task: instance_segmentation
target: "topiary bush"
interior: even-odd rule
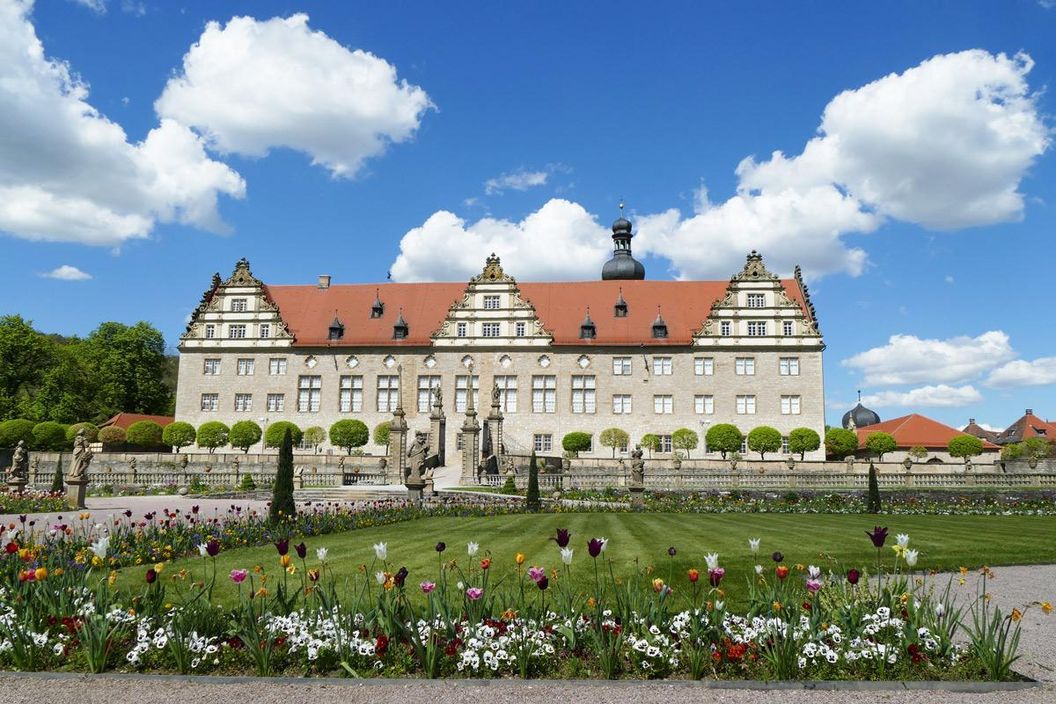
[[[288,421],[279,421],[269,425],[265,433],[265,446],[275,448],[281,447],[286,431],[289,430],[291,435],[291,439],[294,445],[300,444],[303,434],[301,429],[293,423]]]
[[[322,427],[316,426],[312,426],[305,429],[303,433],[303,440],[305,445],[314,448],[318,448],[322,443],[326,441],[327,435],[326,431]]]
[[[612,456],[615,457],[616,448],[626,448],[629,443],[629,434],[625,431],[619,428],[614,427],[605,429],[600,433],[599,440],[602,446],[612,448]]]
[[[780,432],[775,428],[768,426],[758,426],[750,431],[747,437],[747,445],[749,450],[759,453],[761,460],[765,460],[765,454],[769,452],[776,452],[780,450],[782,443],[782,437]]]
[[[138,447],[147,448],[160,446],[163,441],[163,429],[158,423],[148,420],[141,420],[130,425],[126,433],[126,441]]]
[[[256,483],[251,474],[247,473],[242,476],[239,486],[239,489],[243,491],[253,491],[257,489]]]
[[[535,451],[533,450],[530,459],[528,481],[526,495],[526,506],[529,511],[539,511],[541,508],[541,503],[538,480],[538,470]]]
[[[574,431],[566,434],[562,440],[562,448],[567,452],[572,453],[575,457],[581,452],[585,452],[590,450],[592,446],[592,434],[581,431]]]
[[[376,425],[373,431],[373,440],[374,444],[387,447],[389,443],[390,427],[390,421],[385,421]]]
[[[803,461],[805,452],[819,450],[821,443],[821,439],[818,433],[814,429],[802,427],[793,429],[789,434],[789,452],[794,454],[798,453]]]
[[[165,426],[162,432],[162,442],[176,449],[177,454],[184,447],[188,446],[195,442],[196,438],[196,431],[192,424],[182,421],[176,421]]]
[[[32,421],[24,419],[12,419],[0,423],[0,447],[8,448],[15,447],[19,441],[25,441],[27,445],[33,444],[33,430],[36,424]]]
[[[650,454],[660,449],[661,442],[659,435],[652,433],[647,433],[640,439],[640,446],[650,451]]]
[[[108,426],[100,429],[98,435],[98,440],[105,445],[123,444],[126,440],[126,433],[124,429],[116,426]]]
[[[56,493],[60,493],[64,491],[64,480],[62,455],[60,455],[56,462],[55,470],[51,487],[51,492]]]
[[[329,430],[329,438],[332,445],[345,449],[348,455],[351,455],[353,449],[364,446],[368,441],[370,433],[366,425],[362,421],[354,419],[343,419],[334,423]]]
[[[500,493],[506,495],[517,495],[518,493],[514,477],[513,475],[508,475],[503,485],[500,490]]]
[[[969,435],[961,435],[951,439],[948,444],[948,452],[953,457],[963,458],[966,464],[971,457],[980,455],[983,450],[983,443],[979,438]]]
[[[876,468],[870,461],[868,477],[867,512],[874,514],[880,513],[882,509],[881,499]]]
[[[296,507],[294,497],[293,474],[294,470],[293,461],[293,435],[291,430],[286,428],[279,449],[278,465],[271,504],[269,511],[269,518],[273,524],[296,517]]]
[[[61,451],[69,448],[66,438],[67,426],[54,421],[44,421],[33,426],[31,447],[38,450],[51,451]]]
[[[674,449],[679,450],[684,450],[688,458],[692,450],[697,448],[699,443],[699,436],[694,430],[686,428],[679,428],[672,432],[672,444]]]
[[[80,422],[67,427],[66,434],[66,439],[71,445],[80,429],[85,429],[85,437],[88,443],[93,443],[98,442],[99,429],[95,424],[88,422]]]
[[[196,440],[199,447],[203,448],[207,448],[210,454],[214,453],[216,448],[226,446],[228,442],[230,429],[226,425],[218,421],[211,421],[203,424],[198,428]]]
[[[744,435],[734,424],[720,423],[709,428],[705,436],[707,451],[718,451],[723,459],[726,459],[728,453],[738,452],[744,440]]]
[[[261,440],[262,434],[262,429],[257,423],[251,420],[244,420],[235,423],[231,427],[229,435],[229,441],[232,447],[241,449],[245,455],[251,447]]]
[[[859,446],[857,434],[853,431],[842,428],[830,428],[825,435],[825,446],[827,456],[839,459],[846,457],[855,453]]]

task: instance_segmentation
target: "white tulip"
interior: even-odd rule
[[[197,546],[201,557],[206,557],[208,553],[207,552],[207,546],[205,543],[201,543]],[[94,544],[93,546],[93,552],[94,550]]]
[[[467,551],[469,556],[472,557],[476,555],[479,549],[479,544],[475,542],[469,542],[467,545]]]
[[[896,535],[896,540],[899,547],[904,548],[908,545],[909,539],[909,535],[902,533]]]
[[[101,559],[105,559],[107,555],[110,539],[108,536],[104,536],[92,543],[90,547],[93,553]],[[205,546],[203,543],[199,548],[203,556],[205,555]]]
[[[904,555],[907,566],[912,567],[916,565],[918,559],[919,551],[915,550],[906,550],[905,555]]]
[[[718,600],[714,602],[714,607],[716,611],[722,611],[724,607],[724,601],[720,600]]]
[[[936,617],[941,618],[945,615],[945,607],[944,603],[940,602],[936,604],[935,609]]]
[[[755,567],[755,571],[757,575],[762,575],[763,571],[763,569],[762,565],[756,565]]]
[[[387,543],[382,542],[373,545],[373,546],[377,559],[384,560],[387,558]]]
[[[572,561],[573,555],[573,549],[569,547],[565,547],[560,550],[562,562],[566,565],[570,565]]]
[[[808,568],[808,576],[813,579],[818,579],[821,574],[821,569],[813,565],[809,565]]]
[[[328,548],[324,547],[321,547],[316,550],[317,559],[321,562],[325,562],[327,558],[328,554]]]
[[[376,581],[380,585],[384,585],[387,579],[385,573],[380,571],[375,574]]]
[[[705,555],[705,559],[707,566],[709,570],[718,568],[719,555],[716,553],[710,553]]]
[[[757,554],[760,546],[761,538],[752,538],[748,540],[750,548],[752,554]]]

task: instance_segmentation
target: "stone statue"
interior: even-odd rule
[[[24,440],[19,440],[14,450],[9,476],[10,479],[17,479],[28,480],[29,457]]]
[[[498,406],[500,402],[500,389],[497,383],[494,383],[492,391],[492,405]]]
[[[415,438],[407,453],[407,477],[416,477],[420,478],[425,464],[429,448],[425,433],[419,431],[415,433]]]
[[[634,450],[631,453],[631,481],[633,486],[644,486],[644,472],[645,462],[643,456],[643,452],[640,445],[636,445]]]
[[[440,386],[436,386],[433,391],[433,405],[437,407],[442,407],[442,391]]]
[[[86,480],[89,466],[94,455],[89,446],[86,436],[85,430],[83,428],[78,431],[74,441],[73,458],[72,458],[70,470],[67,475],[68,479],[73,480]]]
[[[137,468],[137,458],[132,456],[129,460],[129,468],[131,472],[135,475]]]
[[[39,456],[34,456],[31,463],[32,472],[33,476],[38,476],[39,474],[40,460]]]

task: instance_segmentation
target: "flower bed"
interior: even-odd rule
[[[123,671],[383,676],[838,679],[1012,679],[1022,613],[1033,604],[1004,614],[991,605],[986,588],[992,572],[982,569],[974,598],[964,592],[968,576],[936,582],[919,569],[920,555],[901,534],[888,551],[886,528],[866,532],[877,552],[871,581],[864,565],[823,571],[810,565],[787,565],[780,551],[763,557],[758,539],[746,544],[759,564],[745,575],[728,574],[717,554],[703,555],[700,566],[666,578],[647,568],[617,575],[610,557],[617,548],[601,537],[575,541],[567,530],[557,530],[550,565],[530,565],[522,553],[495,557],[472,541],[455,558],[443,542],[435,544],[436,571],[416,576],[390,562],[386,543],[374,544],[369,564],[345,573],[333,569],[325,544],[312,548],[284,537],[275,540],[274,569],[252,564],[218,575],[216,559],[224,547],[215,536],[197,545],[207,576],[199,581],[163,562],[137,569],[143,581],[131,590],[116,589],[117,573],[109,568],[116,543],[111,535],[97,538],[88,547],[88,560],[75,562],[58,545],[65,533],[36,540],[30,532],[7,541],[0,560],[0,666],[21,670]],[[239,601],[231,610],[215,607],[211,597],[219,579],[237,584]],[[585,571],[590,588],[574,589],[573,572]],[[726,608],[735,591],[748,608],[735,612]],[[1036,604],[1048,614],[1051,604]]]
[[[65,497],[62,493],[27,491],[19,494],[7,493],[0,493],[0,514],[14,514],[37,513],[59,512],[67,510],[68,506]]]

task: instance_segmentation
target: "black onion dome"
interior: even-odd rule
[[[846,429],[850,429],[852,420],[855,428],[861,428],[867,426],[878,424],[881,420],[878,414],[872,410],[864,407],[860,402],[852,409],[843,415],[842,422],[842,427]]]
[[[645,278],[645,270],[643,265],[628,254],[620,253],[611,258],[603,267],[602,276],[602,280],[640,280]]]

